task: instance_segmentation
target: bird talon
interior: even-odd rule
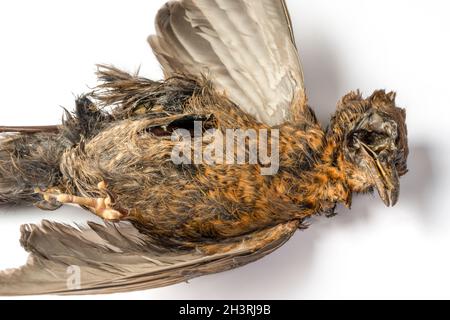
[[[122,219],[123,218],[123,214],[113,209],[105,209],[102,213],[101,217],[105,220],[112,221],[117,221]]]
[[[336,213],[337,204],[332,204],[334,205],[330,205],[330,206],[323,209],[323,214],[324,214],[326,218],[332,218],[338,215],[337,211]]]
[[[102,182],[99,182],[97,186],[100,191],[107,191],[107,185],[105,181],[100,181]]]
[[[34,202],[34,206],[42,210],[47,211],[54,211],[60,208],[63,204],[59,202],[55,201],[49,201],[43,200],[35,203]]]
[[[115,221],[122,219],[125,216],[121,212],[113,208],[113,203],[114,203],[112,194],[106,189],[106,182],[102,182],[98,184],[99,190],[106,192],[107,196],[104,198],[99,198],[81,197],[63,193],[59,189],[53,188],[44,191],[39,188],[35,188],[35,193],[42,195],[44,201],[40,202],[38,207],[49,210],[51,208],[65,204],[73,204],[89,208],[92,212],[104,220]]]
[[[40,194],[43,197],[44,201],[51,203],[57,203],[61,202],[59,199],[60,196],[63,195],[61,191],[60,190],[56,188],[52,188],[44,190],[40,188],[35,188],[34,190],[36,194]]]

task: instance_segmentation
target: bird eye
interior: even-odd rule
[[[367,145],[371,145],[376,144],[377,141],[380,135],[379,133],[371,131],[363,130],[361,130],[356,133],[358,140],[359,140]]]
[[[372,131],[362,129],[357,131],[353,134],[354,139],[355,139],[369,146],[373,146],[381,143],[387,139],[388,138],[387,134],[386,134],[382,132]]]

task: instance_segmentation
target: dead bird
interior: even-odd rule
[[[159,12],[156,19],[156,34],[148,39],[163,69],[166,80],[154,81],[107,66],[98,66],[99,85],[93,91],[77,99],[75,111],[66,115],[62,125],[45,127],[0,127],[0,131],[7,133],[0,139],[0,205],[34,205],[45,210],[55,210],[66,204],[79,205],[106,220],[105,226],[89,222],[89,227],[76,227],[45,221],[40,225],[22,225],[21,245],[31,254],[28,263],[21,268],[0,273],[0,295],[53,294],[94,294],[146,289],[170,285],[204,275],[232,269],[257,260],[279,248],[300,228],[306,228],[308,217],[319,214],[333,215],[337,204],[342,203],[350,208],[353,194],[377,191],[387,207],[395,205],[399,196],[399,177],[407,173],[408,150],[405,111],[396,106],[394,93],[379,91],[364,99],[359,92],[351,92],[341,99],[327,129],[321,127],[308,103],[300,64],[287,7],[283,0],[183,0],[168,2]],[[228,130],[252,130],[270,133],[268,154],[277,152],[277,171],[270,175],[263,174],[266,162],[175,163],[173,151],[180,143],[176,132],[193,133],[188,139],[203,152],[209,147],[204,140],[212,130],[225,136]],[[233,147],[230,157],[233,161],[239,159],[239,151]],[[244,156],[251,157],[250,148],[245,148]]]

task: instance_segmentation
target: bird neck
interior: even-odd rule
[[[327,183],[324,183],[322,188],[325,199],[332,199],[345,205],[350,209],[352,202],[352,194],[365,192],[370,189],[366,179],[362,179],[357,168],[347,160],[344,154],[344,144],[347,133],[341,130],[330,130],[326,136],[325,140],[324,149],[321,163],[317,165],[314,171],[315,179],[318,181],[324,180],[323,176],[327,177]],[[321,187],[319,182],[318,188]],[[327,192],[325,190],[332,190]]]
[[[294,147],[292,151],[289,155],[293,158],[285,162],[296,163],[296,155],[303,154],[305,149],[315,150],[315,153],[309,158],[314,160],[309,168],[285,171],[281,173],[275,181],[274,185],[279,194],[284,194],[299,208],[302,216],[308,216],[323,212],[332,214],[337,203],[342,203],[347,206],[351,206],[351,201],[352,189],[349,185],[346,172],[346,163],[342,151],[342,142],[324,134],[316,136],[321,140],[316,142],[311,135],[301,141],[309,140],[307,149],[305,145],[299,145],[298,150]],[[292,141],[289,141],[289,146],[292,146]],[[290,134],[289,137],[295,136],[295,134]]]
[[[351,206],[353,190],[348,180],[346,163],[342,151],[341,144],[333,139],[329,140],[327,138],[321,160],[314,168],[312,172],[312,180],[309,197],[311,200],[315,198],[318,199],[319,211],[327,213],[333,213],[337,203],[341,203],[348,207]],[[333,212],[327,212],[331,209]]]

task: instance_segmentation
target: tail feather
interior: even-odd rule
[[[57,185],[60,178],[59,161],[64,149],[58,133],[45,133],[23,134],[19,134],[0,136],[0,204],[9,204],[11,205],[26,204],[30,205],[39,200],[39,196],[35,193],[35,187],[46,188]]]
[[[29,133],[50,132],[58,132],[59,130],[59,126],[53,125],[55,126],[29,126],[25,127],[5,126],[0,126],[0,133],[6,133],[10,132],[21,133]]]

